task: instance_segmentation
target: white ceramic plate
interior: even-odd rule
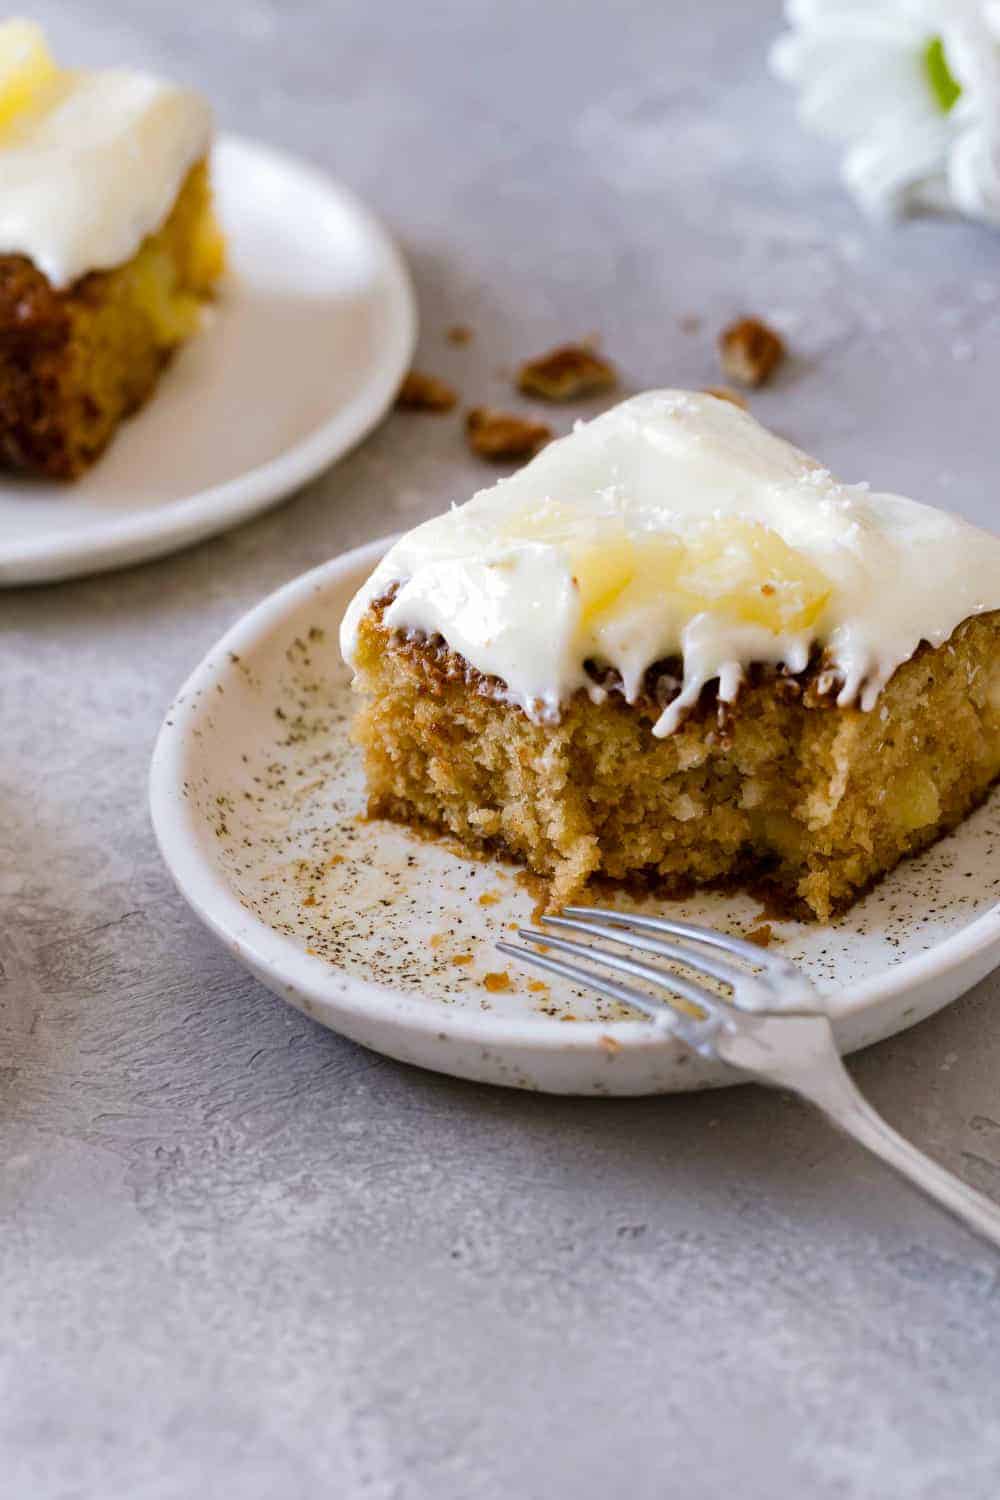
[[[213,153],[213,176],[219,212],[229,243],[230,268],[219,299],[197,337],[180,351],[148,405],[122,427],[107,452],[87,475],[71,485],[5,477],[0,482],[0,584],[36,583],[114,568],[166,553],[232,526],[282,499],[355,445],[383,416],[410,361],[416,333],[415,303],[407,272],[392,242],[360,202],[318,170],[263,146],[225,137]]]
[[[366,822],[358,754],[348,739],[349,692],[337,645],[337,627],[346,604],[388,545],[380,540],[295,580],[244,617],[196,669],[166,716],[150,775],[152,815],[162,853],[182,893],[205,924],[273,991],[335,1030],[391,1056],[462,1077],[555,1092],[622,1094],[669,1092],[733,1080],[731,1073],[695,1057],[648,1023],[558,982],[538,990],[537,976],[502,959],[492,945],[508,924],[528,921],[534,900],[511,867],[468,860],[388,824]],[[845,917],[830,925],[773,924],[782,952],[803,963],[827,997],[842,1050],[854,1050],[920,1021],[965,991],[1000,961],[1000,871],[995,854],[1000,826],[1000,794],[947,839],[895,872]],[[760,920],[759,904],[749,898],[708,895],[663,909],[743,934]]]

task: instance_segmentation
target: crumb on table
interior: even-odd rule
[[[549,401],[560,402],[577,400],[611,391],[617,386],[617,375],[614,366],[585,344],[566,344],[523,364],[518,374],[517,385],[522,392]]]
[[[551,428],[545,424],[515,414],[477,406],[469,411],[466,423],[468,440],[473,452],[484,458],[495,460],[523,459],[531,457],[550,441],[553,435]]]
[[[509,974],[505,971],[498,972],[487,972],[482,979],[483,986],[490,994],[509,990],[513,986]]]
[[[404,410],[443,413],[455,408],[458,397],[454,388],[438,377],[412,369],[404,379],[396,397],[396,407]]]
[[[768,948],[774,938],[774,932],[772,926],[768,923],[762,923],[745,933],[745,940],[761,948]]]
[[[768,379],[783,359],[785,352],[784,344],[780,336],[764,322],[754,317],[746,317],[729,325],[719,336],[719,353],[724,375],[740,384],[756,388]]]

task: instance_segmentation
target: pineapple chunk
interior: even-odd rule
[[[0,23],[0,131],[6,129],[23,112],[34,104],[39,96],[58,76],[58,68],[50,53],[41,27],[29,20],[11,19]]]
[[[941,814],[940,800],[936,784],[926,770],[918,766],[913,768],[906,774],[896,779],[890,791],[888,811],[899,832],[909,833],[936,822]]]
[[[213,214],[207,213],[200,218],[193,234],[187,268],[190,281],[200,289],[209,290],[225,269],[226,255],[225,239]]]
[[[830,582],[816,566],[786,543],[781,536],[763,524],[734,520],[716,523],[697,535],[689,545],[689,562],[678,582],[681,590],[698,600],[701,608],[729,615],[742,623],[760,625],[775,633],[802,632],[815,626],[831,594]]]
[[[601,614],[606,614],[611,604],[618,606],[622,613],[632,614],[650,609],[667,598],[678,597],[677,578],[685,559],[685,549],[681,541],[658,536],[650,536],[639,542],[630,540],[615,547],[604,545],[589,552],[590,566],[586,570],[580,557],[574,557],[574,574],[579,578],[582,572],[589,571],[591,579],[612,565],[622,580],[605,605],[596,587],[591,583],[593,604],[588,612],[586,593],[583,600],[583,623],[591,623]]]
[[[775,634],[806,632],[816,626],[831,594],[830,582],[815,565],[764,524],[737,519],[710,522],[689,535],[627,534],[622,519],[613,515],[582,518],[574,508],[550,501],[536,511],[513,516],[504,531],[515,542],[541,542],[565,547],[580,596],[581,624],[596,625],[612,611],[631,612],[669,601],[677,614],[714,613],[743,624],[762,626]]]
[[[571,563],[574,581],[580,593],[581,623],[587,623],[611,609],[632,581],[636,571],[636,550],[634,544],[623,535],[598,546],[588,546],[571,550]]]
[[[140,251],[129,269],[129,277],[136,301],[152,324],[158,343],[165,345],[180,343],[196,331],[200,315],[200,303],[197,297],[179,289],[176,263],[168,251],[161,246],[146,244]]]

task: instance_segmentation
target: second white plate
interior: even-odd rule
[[[555,980],[549,985],[495,953],[495,939],[530,919],[533,899],[512,867],[468,859],[391,824],[365,821],[359,754],[349,741],[350,694],[336,642],[342,610],[386,547],[380,541],[316,569],[257,606],[212,650],[178,696],[159,738],[151,778],[153,820],[162,851],[182,893],[207,926],[270,988],[326,1025],[389,1055],[468,1078],[557,1092],[624,1094],[668,1092],[733,1080],[724,1067],[700,1059],[649,1023]],[[774,923],[779,951],[802,964],[826,995],[841,1048],[847,1052],[914,1024],[968,989],[1000,960],[999,873],[995,856],[1000,818],[1000,792],[949,837],[902,867],[833,924]],[[759,904],[748,898],[708,894],[669,906],[670,913],[743,934],[760,921]]]
[[[123,425],[104,457],[76,484],[55,484],[4,476],[0,481],[0,584],[38,583],[114,568],[166,553],[218,532],[268,507],[305,483],[358,442],[384,415],[410,362],[416,333],[416,308],[407,271],[391,240],[359,201],[320,171],[271,149],[235,138],[223,138],[213,152],[213,177],[219,214],[229,244],[229,270],[217,303],[198,336],[182,349],[146,408]]]

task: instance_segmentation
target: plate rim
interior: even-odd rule
[[[238,133],[225,132],[216,137],[211,155],[229,152],[254,157],[283,172],[292,172],[307,179],[353,217],[374,251],[389,317],[376,373],[309,434],[278,455],[237,476],[145,512],[115,517],[81,536],[57,532],[0,547],[0,587],[47,583],[109,571],[154,559],[214,536],[282,501],[352,450],[384,417],[412,360],[418,333],[417,303],[411,275],[399,247],[382,223],[357,194],[318,165],[298,155]]]
[[[445,1033],[448,1039],[497,1046],[530,1044],[541,1050],[588,1051],[609,1035],[629,1051],[675,1043],[673,1036],[654,1022],[587,1020],[568,1028],[555,1018],[539,1016],[505,1017],[493,1012],[437,1011],[416,996],[349,974],[325,960],[305,954],[292,938],[280,933],[242,905],[201,849],[183,788],[183,763],[188,747],[186,703],[196,704],[215,684],[231,652],[244,657],[312,594],[321,593],[352,571],[373,568],[395,537],[389,535],[356,547],[292,579],[244,613],[205,654],[171,702],[155,744],[149,775],[149,807],[158,848],[176,887],[199,920],[237,956],[249,962],[265,983],[311,1014],[342,1008],[373,1022],[404,1023],[424,1034]],[[931,983],[1000,944],[1000,905],[999,901],[948,938],[854,985],[831,1017],[837,1023],[890,1004],[906,992]]]

